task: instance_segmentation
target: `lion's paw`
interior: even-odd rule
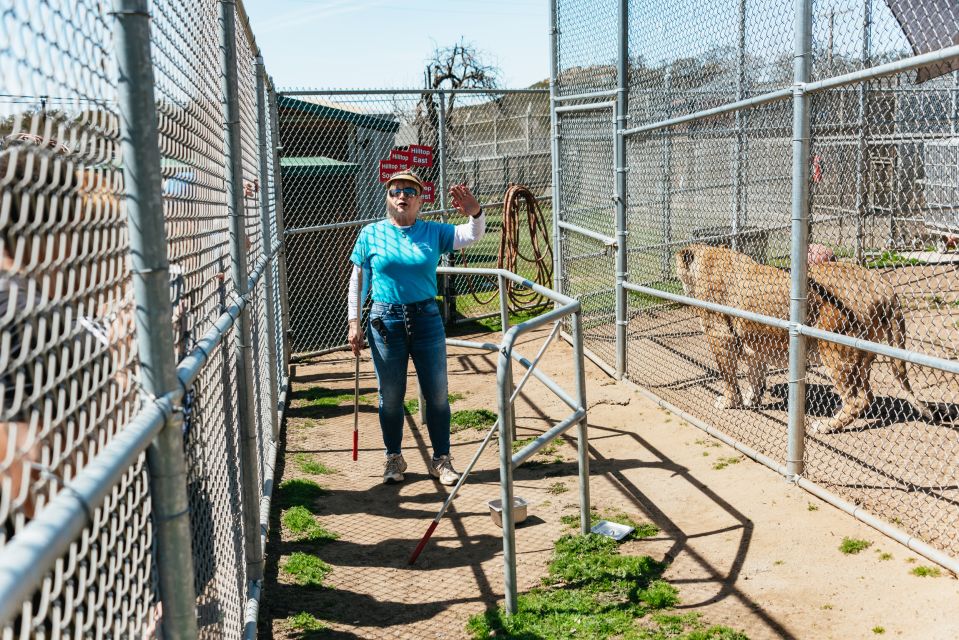
[[[716,398],[714,402],[714,407],[718,409],[725,409],[740,408],[742,405],[741,401],[731,401],[723,394],[719,394]]]

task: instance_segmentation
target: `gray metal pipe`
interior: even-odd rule
[[[670,278],[672,270],[671,256],[667,248],[672,244],[672,173],[671,169],[672,155],[672,131],[666,130],[662,138],[662,161],[663,165],[662,180],[662,220],[661,224],[662,238],[662,254],[660,258],[661,279],[666,280]],[[666,72],[665,82],[664,115],[668,118],[672,108],[672,69]],[[625,132],[620,137],[625,137]]]
[[[583,351],[582,310],[577,309],[572,318],[571,325],[572,342],[574,350],[574,378],[577,389],[577,398],[582,415],[579,421],[578,438],[578,466],[581,518],[581,533],[585,534],[590,531],[590,497],[589,474],[589,456],[587,418],[586,411],[587,407],[585,373]]]
[[[446,92],[442,90],[438,93],[439,103],[438,144],[439,185],[438,183],[441,222],[447,223],[448,219],[447,212],[447,184],[446,167],[447,161],[446,138],[447,115],[446,110]],[[455,299],[452,299],[451,280],[447,275],[441,275],[440,280],[440,289],[443,293],[441,310],[446,323],[450,322],[455,310]],[[449,254],[444,254],[441,259],[441,263],[445,266],[449,265]],[[421,402],[422,414],[425,419],[425,403]]]
[[[514,469],[518,467],[544,447],[551,441],[568,430],[573,426],[579,424],[586,415],[585,409],[578,409],[569,416],[545,432],[518,452],[512,456],[512,462]]]
[[[486,268],[438,267],[437,273],[496,276],[501,275],[515,283],[522,285],[549,299],[564,305],[579,305],[578,300],[560,293],[531,281],[521,276],[504,269]],[[544,317],[540,316],[522,323],[526,324]]]
[[[555,102],[561,102],[585,100],[609,97],[616,97],[619,93],[619,88],[607,90],[559,96],[557,96],[551,99]]]
[[[118,108],[129,236],[129,251],[135,307],[136,332],[140,365],[140,382],[147,397],[160,397],[180,389],[176,373],[165,222],[163,214],[160,157],[148,5],[147,0],[114,0],[114,8],[118,75]],[[182,430],[182,407],[177,403],[176,410],[167,414],[164,427],[147,449],[153,521],[156,533],[157,570],[160,596],[164,611],[163,635],[167,638],[197,637],[192,542]]]
[[[627,232],[627,201],[628,197],[627,180],[628,163],[626,153],[626,139],[621,134],[626,128],[629,110],[628,103],[628,43],[629,15],[628,0],[619,0],[617,71],[617,96],[615,102],[614,132],[615,206],[616,243],[615,348],[615,361],[616,379],[622,379],[625,372],[626,358],[627,299],[622,284],[628,277]]]
[[[836,88],[910,71],[924,66],[951,61],[959,58],[959,45],[954,45],[924,54],[905,58],[888,63],[833,77],[813,82],[804,82],[803,87],[804,93],[811,93],[825,91]]]
[[[619,247],[619,241],[612,237],[596,232],[590,230],[574,224],[562,221],[557,222],[559,228],[571,231],[580,235],[594,239],[609,247]]]
[[[266,74],[262,56],[258,55],[256,59],[256,75],[259,171],[262,245],[265,253],[272,243],[273,237],[270,219],[270,206],[268,189],[269,179],[269,157],[267,151],[267,141]],[[277,368],[277,337],[275,317],[273,269],[268,267],[265,271],[264,293],[266,310],[267,352],[267,363],[269,374],[269,398],[271,435],[274,442],[279,439],[279,418],[277,412],[278,401]]]
[[[223,108],[225,125],[224,140],[225,179],[227,207],[230,224],[230,251],[232,267],[232,278],[238,295],[245,298],[248,293],[247,258],[243,211],[242,156],[235,23],[235,2],[231,0],[219,0],[221,24],[220,34]],[[263,553],[260,544],[258,514],[259,499],[255,392],[253,382],[252,335],[249,310],[245,305],[238,316],[235,338],[237,410],[239,436],[246,571],[246,578],[252,582],[263,578]]]
[[[526,88],[522,89],[487,89],[475,88],[437,89],[425,88],[423,89],[375,89],[365,90],[359,89],[337,90],[308,89],[302,90],[282,90],[277,93],[282,96],[306,96],[353,95],[411,95],[434,94],[441,92],[457,95],[489,95],[493,96],[515,94],[544,94],[549,92],[545,89]]]
[[[744,117],[742,110],[736,110],[735,117],[736,136],[733,175],[734,190],[733,194],[732,229],[733,234],[732,243],[732,250],[740,251],[739,242],[739,233],[745,222],[743,218],[745,214],[744,161],[746,154],[745,146]],[[739,0],[738,9],[738,44],[737,67],[737,102],[745,99],[747,77],[745,72],[746,62],[746,0]]]
[[[614,101],[605,101],[603,102],[599,102],[555,107],[556,113],[578,113],[595,111],[615,108],[616,102]]]
[[[564,277],[563,272],[563,261],[560,223],[562,219],[560,149],[560,122],[556,109],[557,101],[561,99],[558,93],[558,25],[557,0],[549,0],[549,20],[550,74],[549,79],[550,109],[551,171],[553,264],[553,291],[563,292]]]
[[[21,612],[22,604],[29,600],[55,563],[67,552],[90,522],[90,515],[100,507],[122,477],[157,436],[181,405],[182,391],[178,390],[145,404],[140,410],[75,477],[66,483],[51,501],[23,528],[0,549],[0,625],[8,623]],[[189,591],[193,592],[192,573],[186,576],[190,581]]]
[[[513,430],[505,426],[513,424],[514,416],[509,391],[512,387],[512,370],[510,352],[505,345],[500,351],[497,370],[498,408],[501,426],[499,433],[500,481],[501,486],[502,514],[505,610],[507,615],[513,615],[517,610],[516,558],[515,527],[513,513],[512,448]]]
[[[796,19],[795,32],[794,80],[797,86],[793,99],[793,125],[791,235],[790,310],[788,386],[788,429],[787,468],[791,477],[802,475],[804,463],[807,350],[805,338],[797,328],[806,321],[807,314],[809,199],[808,169],[810,142],[810,100],[798,85],[808,82],[811,73],[812,23],[812,0],[795,0]]]
[[[276,237],[281,240],[285,238],[284,211],[282,172],[278,150],[281,144],[279,122],[276,100],[276,95],[271,81],[268,86],[269,104],[271,129],[274,133],[272,149],[271,148],[274,176],[274,198]],[[280,335],[283,345],[282,363],[284,371],[288,371],[289,361],[291,353],[289,339],[289,318],[286,258],[286,246],[285,241],[281,246],[276,266],[278,278],[280,307]]]

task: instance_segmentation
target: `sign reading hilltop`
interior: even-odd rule
[[[379,182],[386,182],[390,176],[399,171],[429,167],[433,166],[433,148],[425,145],[411,145],[406,149],[392,149],[388,158],[379,161]],[[424,190],[424,201],[432,202],[432,192],[429,199],[426,198],[426,193]]]

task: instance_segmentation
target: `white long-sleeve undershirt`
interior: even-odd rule
[[[453,251],[464,248],[481,239],[485,233],[485,211],[481,211],[477,217],[470,217],[468,221],[454,227]],[[357,303],[359,295],[359,286],[360,268],[353,264],[349,280],[347,301],[348,309],[348,320],[353,321],[357,316]]]

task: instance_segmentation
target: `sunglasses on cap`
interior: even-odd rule
[[[410,197],[418,196],[418,190],[414,187],[406,187],[404,188],[400,188],[390,189],[388,192],[390,196],[395,197],[399,197],[402,193]]]

